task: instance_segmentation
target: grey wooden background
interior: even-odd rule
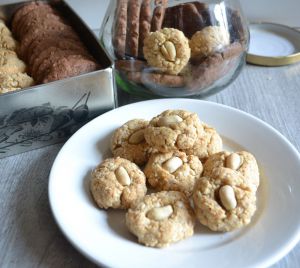
[[[73,267],[96,267],[74,249],[61,233],[55,223],[50,211],[47,192],[48,178],[52,163],[63,144],[58,144],[0,160],[0,267],[62,267],[66,268]],[[235,107],[252,114],[262,119],[274,127],[287,137],[296,147],[300,152],[300,63],[292,66],[269,68],[247,65],[237,80],[225,90],[218,94],[207,99],[209,100]],[[300,267],[300,244],[298,244],[291,253],[273,267],[287,268]],[[119,100],[120,105],[141,100],[140,98],[130,96],[120,91]]]

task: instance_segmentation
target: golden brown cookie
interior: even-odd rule
[[[18,58],[15,52],[4,49],[0,49],[0,73],[5,74],[10,74],[22,72],[25,72],[26,68],[26,67],[25,63]]]
[[[194,209],[198,220],[204,225],[214,231],[226,232],[231,231],[249,224],[256,209],[256,196],[244,181],[243,177],[237,173],[227,169],[220,169],[211,177],[201,177],[196,183],[194,190],[193,197]]]
[[[185,150],[185,152],[189,155],[194,155],[198,157],[202,161],[204,161],[210,156],[223,150],[223,145],[222,140],[220,136],[214,128],[206,124],[203,124],[204,132],[195,143],[193,147],[190,149]]]
[[[10,31],[3,20],[0,19],[0,36],[5,35],[10,36],[12,35]]]
[[[229,33],[224,27],[216,26],[209,26],[207,27],[206,27],[200,31],[196,32],[192,37],[190,41],[190,45],[192,57],[206,57],[218,51],[222,51],[222,49],[230,44],[230,38]]]
[[[5,93],[32,86],[34,83],[33,79],[31,77],[24,73],[15,73],[13,74],[0,74],[0,93]]]
[[[251,153],[244,151],[232,153],[228,152],[220,152],[209,157],[204,165],[204,176],[212,176],[216,172],[220,172],[217,170],[221,168],[230,169],[241,174],[244,178],[244,182],[253,188],[255,192],[258,187],[260,182],[259,173],[259,169],[255,157]]]
[[[146,142],[144,136],[144,132],[149,123],[148,121],[141,119],[134,119],[129,121],[116,130],[113,135],[111,141],[111,151],[116,158],[118,156],[130,160],[138,165],[142,165],[146,163],[148,159],[149,155],[150,147]]]
[[[190,49],[188,40],[181,31],[171,28],[165,28],[159,31],[152,32],[145,38],[144,43],[144,49],[143,47],[144,56],[150,66],[154,67],[160,70],[165,73],[170,74],[174,74],[176,75],[185,67],[189,60],[191,51]]]
[[[144,197],[147,191],[146,184],[146,177],[137,165],[123,158],[118,157],[116,158],[111,158],[107,159],[98,166],[96,168],[91,174],[90,189],[93,197],[95,201],[100,208],[128,208],[135,202]]]
[[[18,47],[18,43],[17,42],[12,36],[8,35],[0,35],[0,48],[16,51],[17,47]]]
[[[131,208],[130,208],[126,214],[126,224],[131,233],[138,237],[138,242],[150,247],[156,247],[160,248],[169,246],[171,244],[187,238],[193,235],[195,219],[194,214],[191,208],[188,200],[183,193],[172,191],[168,192],[160,192],[145,196],[143,200],[137,203]]]
[[[200,178],[203,170],[202,164],[198,157],[191,155],[187,155],[182,152],[171,152],[169,153],[161,153],[153,154],[150,158],[144,170],[148,183],[156,190],[160,191],[164,190],[168,191],[169,190],[179,191],[184,193],[189,197],[192,193],[196,179]]]
[[[160,152],[165,152],[185,150],[192,148],[199,137],[203,135],[204,133],[203,127],[196,113],[194,113],[182,110],[168,110],[153,118],[150,122],[148,126],[145,131],[145,138],[147,142],[151,147]]]

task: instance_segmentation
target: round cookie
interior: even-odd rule
[[[138,165],[142,165],[146,163],[148,159],[149,150],[149,146],[146,142],[144,136],[144,132],[149,123],[148,121],[141,119],[134,119],[129,121],[116,130],[113,135],[111,141],[111,150],[114,156],[122,157],[131,161]]]
[[[18,43],[12,36],[8,35],[0,35],[0,48],[5,49],[16,51],[17,47],[18,47]]]
[[[204,131],[204,135],[200,136],[199,138],[191,149],[184,150],[186,154],[190,155],[194,155],[198,157],[202,161],[204,161],[210,156],[221,151],[222,151],[223,147],[222,139],[215,129],[210,126],[206,124],[203,124]]]
[[[70,55],[60,59],[52,65],[48,73],[47,72],[41,81],[39,77],[39,79],[42,83],[46,83],[71,77],[90,72],[97,70],[99,66],[95,61],[90,59],[85,56],[79,55]]]
[[[12,36],[11,32],[10,31],[3,20],[1,18],[0,20],[0,35],[5,35]]]
[[[111,158],[107,159],[98,166],[93,171],[91,175],[90,188],[93,197],[95,201],[100,208],[118,208],[127,209],[135,202],[144,197],[147,191],[146,184],[146,180],[145,176],[138,166],[131,162],[125,159],[117,157],[118,158]]]
[[[0,74],[0,93],[5,93],[32,86],[34,83],[33,79],[31,77],[24,73],[15,73],[13,74]]]
[[[193,235],[195,219],[194,218],[194,214],[191,208],[188,200],[183,193],[172,191],[168,192],[160,192],[145,196],[144,199],[130,208],[126,214],[126,224],[131,233],[138,237],[138,242],[147,246],[160,248],[169,246],[169,244],[177,242]]]
[[[153,154],[150,158],[144,170],[148,183],[156,190],[160,191],[165,190],[173,190],[182,192],[189,196],[191,195],[193,190],[196,179],[200,178],[203,170],[202,164],[198,157],[191,155],[187,155],[183,152],[172,152],[168,153],[163,153]]]
[[[204,165],[204,170],[203,175],[210,177],[215,173],[217,169],[221,168],[230,169],[241,174],[244,177],[245,183],[252,187],[255,191],[258,187],[260,182],[259,173],[259,169],[255,157],[251,153],[244,151],[234,153],[226,152],[220,152],[209,157]]]
[[[214,53],[221,50],[226,46],[230,45],[230,37],[229,33],[225,28],[218,26],[210,26],[206,27],[200,31],[196,32],[192,37],[189,44],[190,44],[191,51],[192,57],[196,57],[200,58],[202,57],[206,57],[213,54]]]
[[[5,74],[11,74],[21,72],[21,73],[25,72],[26,68],[26,66],[24,62],[20,60],[14,52],[9,52],[6,50],[0,49],[0,73]]]
[[[163,72],[169,74],[174,74],[176,75],[185,67],[189,60],[191,51],[190,49],[188,40],[181,31],[171,28],[165,28],[159,31],[151,32],[144,40],[144,45],[143,50],[144,56],[150,66],[157,68]]]
[[[249,224],[256,209],[256,196],[244,181],[241,175],[228,169],[218,169],[218,172],[212,177],[203,177],[198,180],[195,185],[193,196],[194,209],[198,220],[204,225],[214,231],[226,232],[231,231]]]
[[[182,150],[186,150],[192,148],[199,137],[203,135],[204,133],[203,127],[196,113],[194,113],[182,110],[168,110],[152,119],[149,124],[145,131],[145,138],[148,144],[152,147],[160,152],[166,152]]]

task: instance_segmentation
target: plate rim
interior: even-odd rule
[[[77,249],[82,255],[96,264],[101,265],[105,267],[108,265],[95,258],[78,245],[74,239],[68,235],[66,231],[60,223],[54,210],[51,192],[51,179],[54,172],[56,163],[60,156],[68,145],[68,144],[72,142],[73,137],[80,135],[80,132],[89,125],[96,121],[101,119],[98,118],[109,116],[112,112],[113,113],[117,110],[125,109],[130,106],[142,105],[144,103],[166,103],[174,101],[179,101],[188,103],[191,102],[198,103],[202,105],[207,105],[218,106],[239,113],[256,121],[265,126],[284,141],[297,157],[300,164],[300,153],[292,143],[281,133],[275,128],[261,119],[249,113],[234,107],[229,106],[224,104],[211,101],[194,99],[184,98],[166,98],[164,99],[156,99],[148,100],[127,104],[123,106],[117,108],[104,113],[98,116],[83,126],[72,135],[65,143],[59,151],[53,163],[49,174],[48,187],[48,196],[50,209],[54,219],[57,225],[64,236],[70,243],[73,247]],[[285,256],[293,249],[300,240],[300,225],[298,225],[297,230],[297,234],[290,238],[285,246],[280,248],[278,251],[280,252],[273,256],[272,256],[256,265],[255,267],[268,267],[282,259]]]

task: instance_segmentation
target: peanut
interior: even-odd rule
[[[157,207],[153,208],[147,212],[146,216],[150,219],[158,221],[160,221],[164,220],[168,218],[172,215],[173,211],[173,209],[171,205],[166,205],[168,206],[161,207]]]
[[[116,177],[120,184],[124,186],[127,186],[131,184],[131,179],[127,171],[124,167],[121,166],[117,168],[115,172]]]

